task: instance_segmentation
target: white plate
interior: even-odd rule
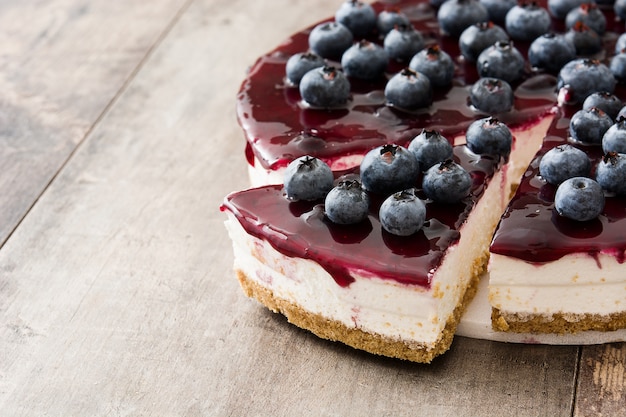
[[[470,304],[457,329],[456,335],[474,338],[504,342],[534,344],[565,345],[587,345],[626,341],[626,329],[609,332],[590,331],[573,334],[531,334],[498,332],[493,330],[491,326],[491,308],[488,301],[488,276],[483,276],[480,281],[476,296]]]

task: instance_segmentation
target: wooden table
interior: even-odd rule
[[[208,416],[485,416],[489,415],[550,416],[625,415],[625,344],[580,347],[524,346],[457,338],[450,352],[427,366],[376,357],[312,337],[243,296],[231,271],[232,253],[218,206],[228,191],[247,187],[242,134],[235,120],[234,98],[248,65],[291,33],[332,14],[339,3],[334,1],[275,0],[266,2],[202,0],[29,0],[0,3],[0,312],[0,415],[5,416]]]

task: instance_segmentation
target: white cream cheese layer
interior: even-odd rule
[[[498,254],[491,254],[489,296],[491,305],[505,313],[515,313],[521,315],[551,315],[556,313],[577,315],[586,314],[608,315],[612,313],[626,311],[626,277],[624,273],[624,267],[613,254],[601,254],[594,256],[584,253],[573,253],[551,262],[536,264]]]

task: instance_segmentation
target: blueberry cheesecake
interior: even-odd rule
[[[479,278],[488,279],[493,328],[501,332],[550,333],[615,330],[626,327],[626,279],[624,264],[626,245],[626,110],[622,111],[624,72],[620,46],[623,25],[615,6],[569,1],[406,0],[370,3],[349,0],[339,4],[334,16],[294,35],[253,64],[237,97],[237,115],[246,139],[246,156],[252,189],[230,193],[221,206],[234,249],[234,267],[244,292],[296,325],[320,336],[375,354],[426,363],[448,350],[465,308],[474,295]],[[569,32],[577,30],[592,33],[577,40]],[[601,51],[594,50],[594,37],[601,39]]]

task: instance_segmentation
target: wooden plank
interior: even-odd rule
[[[0,92],[0,165],[3,171],[0,180],[0,247],[106,108],[130,77],[187,0],[160,0],[148,2],[137,0],[118,2],[102,0],[56,0],[52,1],[0,2]]]
[[[266,2],[199,0],[194,2],[88,137],[0,251],[0,410],[11,416],[52,415],[262,415],[282,416],[359,415],[532,415],[571,416],[578,349],[574,347],[521,346],[458,338],[449,353],[429,367],[375,357],[320,339],[296,328],[243,296],[232,273],[230,243],[222,224],[224,217],[217,209],[225,193],[247,186],[241,133],[235,121],[234,98],[246,67],[290,33],[333,13],[337,1],[310,2],[285,0]],[[74,128],[60,124],[61,130]]]
[[[600,416],[604,417],[611,416],[621,416],[626,415],[626,344],[622,343],[584,347],[581,358],[575,409],[575,416]]]

